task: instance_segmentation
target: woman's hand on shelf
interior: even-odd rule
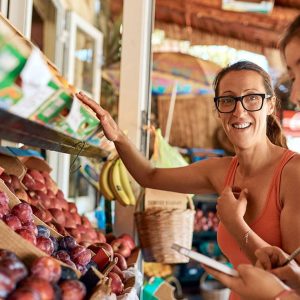
[[[87,96],[82,92],[78,92],[80,93],[76,93],[76,97],[83,103],[86,105],[96,113],[96,115],[100,122],[103,128],[104,133],[107,139],[111,141],[116,142],[118,141],[119,137],[123,135],[122,131],[120,129],[109,113],[99,105],[92,99]]]

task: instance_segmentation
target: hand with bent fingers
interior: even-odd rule
[[[239,265],[237,269],[239,273],[239,277],[234,277],[215,270],[206,266],[203,266],[206,271],[211,275],[221,282],[236,293],[240,295],[242,299],[257,300],[265,300],[274,299],[281,291],[290,289],[274,275],[266,271],[253,266],[249,264],[250,265]],[[296,295],[295,299],[300,299]]]
[[[247,205],[247,189],[243,189],[239,194],[234,190],[237,188],[227,186],[223,191],[217,201],[217,214],[220,220],[230,232],[230,228],[235,226],[234,222],[242,220],[245,214]]]
[[[271,247],[266,247],[256,250],[255,254],[257,258],[256,266],[268,270],[275,275],[289,286],[296,290],[299,294],[300,290],[300,268],[294,259],[285,266],[281,267],[281,265],[285,262],[289,255],[279,248],[274,246],[269,246]]]
[[[100,122],[103,128],[104,133],[107,139],[114,142],[117,141],[119,136],[123,134],[119,127],[118,126],[109,113],[105,110],[93,100],[85,95],[83,92],[78,92],[80,93],[76,93],[76,97],[83,103],[92,109],[96,114],[96,115]]]

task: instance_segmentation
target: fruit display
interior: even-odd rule
[[[110,159],[105,162],[102,168],[99,179],[100,190],[104,197],[108,200],[116,200],[124,206],[132,205],[136,205],[136,199],[130,182],[129,175],[125,166],[120,158],[116,157],[117,158]]]
[[[104,235],[102,232],[95,230],[89,220],[84,216],[79,215],[75,204],[67,201],[64,196],[63,192],[59,190],[56,184],[52,179],[49,173],[44,171],[40,171],[32,169],[28,169],[24,177],[22,182],[20,182],[19,178],[13,175],[9,175],[4,172],[0,176],[8,188],[20,199],[30,204],[33,214],[63,236],[70,235],[74,237],[78,243],[89,243],[104,242]]]
[[[204,212],[203,210],[199,209],[198,208],[195,215],[194,224],[194,230],[195,232],[206,231],[217,231],[219,220],[215,212],[214,211]]]
[[[74,279],[65,279],[63,270],[57,261],[49,257],[42,257],[35,260],[29,268],[27,268],[20,258],[16,256],[13,252],[4,249],[0,249],[0,295],[1,299],[18,300],[22,299],[51,300],[57,299],[68,300],[81,300],[85,298],[86,294],[86,288],[83,283],[76,279],[76,274]]]
[[[91,251],[78,244],[74,238],[70,236],[62,237],[59,241],[56,237],[51,237],[49,228],[42,225],[35,225],[33,218],[33,213],[30,205],[25,202],[16,205],[10,210],[8,205],[9,201],[8,197],[4,192],[0,191],[0,209],[2,221],[9,227],[25,239],[48,255],[52,256],[65,263],[71,267],[77,269],[82,273],[86,273],[86,267],[90,261],[92,255]]]
[[[46,259],[52,257],[62,262],[60,266],[63,271],[61,277],[70,281],[59,286],[60,299],[75,299],[73,294],[81,295],[81,284],[84,284],[87,293],[86,300],[94,291],[95,286],[106,289],[122,298],[134,286],[134,271],[132,271],[132,257],[138,253],[134,240],[130,235],[124,234],[117,236],[110,234],[106,235],[93,227],[87,217],[78,215],[76,204],[67,201],[48,172],[35,169],[31,166],[27,171],[21,181],[18,177],[2,170],[0,196],[0,218],[10,229],[5,233],[11,235],[12,230],[31,243],[34,249],[39,248],[40,252],[32,251],[39,257],[43,251]],[[16,290],[13,297],[21,297],[19,293],[26,294],[29,299],[34,299],[36,293],[22,287],[22,291]],[[57,279],[50,279],[51,275],[44,271],[45,278],[41,278],[36,282],[53,281]],[[79,275],[82,283],[73,283],[72,280],[76,280]],[[43,266],[37,266],[33,270],[42,270]],[[22,242],[18,240],[19,244],[18,248],[22,248]],[[44,222],[36,223],[37,217]],[[30,244],[24,242],[24,248]],[[14,246],[8,249],[15,251]],[[8,238],[12,243],[14,238]],[[71,268],[64,268],[65,264]],[[2,283],[0,275],[0,288]],[[5,246],[2,242],[1,247]],[[42,299],[49,299],[40,297]]]

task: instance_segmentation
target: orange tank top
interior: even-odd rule
[[[265,206],[260,216],[259,216],[249,225],[252,230],[265,241],[271,245],[281,247],[280,212],[281,214],[280,195],[280,183],[282,170],[287,163],[295,154],[295,153],[287,149],[284,153],[275,171],[267,196]],[[241,250],[235,239],[230,234],[223,225],[221,222],[218,228],[218,232],[217,236],[218,244],[224,254],[229,260],[235,268],[240,264],[247,264],[251,263],[244,253]],[[236,155],[232,160],[223,186],[233,186],[238,163]],[[231,300],[240,299],[236,294],[232,293],[230,297]]]

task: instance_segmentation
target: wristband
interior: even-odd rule
[[[289,295],[295,293],[295,290],[291,289],[284,289],[275,296],[274,300],[280,300],[284,298],[284,297]]]

